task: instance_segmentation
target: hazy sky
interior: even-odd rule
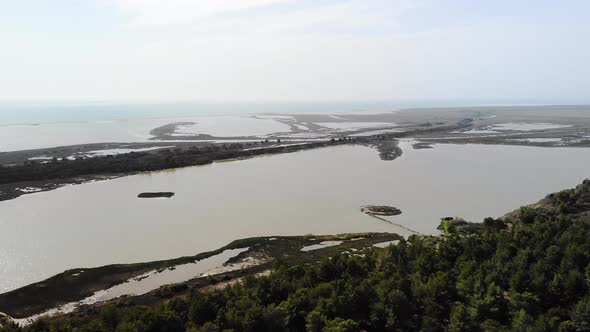
[[[0,99],[91,99],[119,101],[271,101],[422,100],[536,100],[577,103],[590,101],[590,1],[496,0],[167,0],[0,0]]]

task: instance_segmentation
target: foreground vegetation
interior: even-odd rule
[[[402,239],[400,235],[389,233],[350,233],[335,235],[323,235],[255,237],[236,240],[223,247],[213,251],[203,252],[193,256],[186,256],[165,260],[128,264],[115,264],[92,268],[79,268],[68,270],[47,279],[24,287],[0,294],[0,312],[15,318],[24,318],[34,316],[67,303],[77,302],[91,296],[95,293],[126,282],[152,271],[163,271],[167,269],[174,269],[179,265],[193,263],[219,254],[228,249],[247,249],[229,260],[229,264],[238,264],[244,261],[256,261],[257,263],[238,269],[203,278],[198,277],[188,281],[151,292],[143,296],[135,296],[128,300],[153,305],[176,296],[186,295],[188,290],[210,286],[218,281],[234,280],[248,274],[254,274],[270,270],[276,260],[280,259],[282,263],[290,266],[311,264],[319,261],[323,258],[335,256],[345,251],[358,251],[376,244]],[[329,246],[316,250],[302,251],[303,247],[315,246],[325,241],[342,241],[339,245]],[[119,299],[118,302],[124,302],[128,299]]]
[[[590,331],[590,180],[574,189],[551,195],[538,204],[523,208],[501,219],[488,218],[481,224],[445,221],[443,237],[415,236],[384,249],[369,249],[364,256],[341,254],[315,265],[297,266],[278,265],[271,275],[257,278],[248,277],[241,283],[224,289],[205,292],[193,291],[187,296],[173,298],[156,306],[122,305],[111,304],[86,310],[84,313],[38,322],[21,330],[28,331],[312,331],[438,331],[442,330],[455,331]],[[5,331],[20,330],[14,326],[7,326]]]

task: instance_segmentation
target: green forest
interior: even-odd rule
[[[553,194],[537,204],[521,208],[500,219],[487,218],[483,223],[467,223],[448,219],[441,223],[442,236],[414,236],[383,249],[371,248],[362,255],[344,254],[326,259],[315,265],[287,266],[278,261],[271,275],[258,277],[247,276],[241,283],[219,290],[203,292],[195,289],[188,295],[167,300],[155,306],[110,304],[86,309],[78,313],[37,322],[21,329],[4,321],[4,331],[321,331],[590,331],[590,181],[586,180],[576,188]]]

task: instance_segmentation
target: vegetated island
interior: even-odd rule
[[[195,279],[190,283],[171,285],[143,296],[123,298],[99,305],[83,306],[75,313],[39,321],[20,329],[6,318],[1,323],[5,331],[111,331],[115,330],[160,331],[454,331],[586,331],[590,324],[590,180],[575,188],[550,195],[536,204],[525,206],[500,218],[487,218],[481,223],[473,223],[453,218],[443,218],[441,236],[412,236],[382,249],[372,247],[359,251],[336,249],[336,246],[323,248],[324,255],[335,254],[330,257],[300,255],[296,260],[290,260],[292,254],[301,250],[287,250],[291,245],[276,248],[282,251],[266,269],[272,269],[271,273],[241,276],[234,281],[214,278],[207,287],[199,287],[197,281],[204,283],[206,278]],[[29,299],[46,300],[49,285],[46,281],[46,287],[29,286]],[[258,241],[261,249],[274,241],[271,237],[264,240],[246,240],[249,246]],[[3,310],[9,306],[7,294],[2,294]],[[61,295],[67,288],[54,288],[54,294]],[[11,293],[16,304],[24,298]],[[342,244],[356,243],[351,237]],[[295,242],[306,240],[300,236]],[[300,242],[293,248],[302,248]]]
[[[363,212],[369,215],[376,216],[392,216],[399,215],[403,212],[399,209],[391,206],[385,206],[367,205],[369,206],[365,206],[361,207],[361,212]]]
[[[411,234],[420,235],[422,234],[409,227],[405,225],[395,222],[391,219],[386,217],[396,216],[401,214],[403,212],[399,209],[391,206],[375,205],[370,205],[366,206],[362,206],[360,211],[378,220],[394,225],[403,229],[409,232]]]
[[[173,192],[143,192],[145,193],[141,193],[136,197],[141,198],[170,198],[174,196],[176,194]]]

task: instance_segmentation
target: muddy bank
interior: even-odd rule
[[[209,142],[154,142],[142,143],[104,142],[106,143],[83,144],[37,149],[4,152],[0,152],[0,165],[8,166],[9,165],[21,165],[32,161],[38,163],[47,162],[51,162],[54,158],[58,159],[67,158],[74,158],[88,155],[92,152],[119,149],[126,149],[130,150],[160,147],[170,149],[187,149],[193,146],[201,147],[213,144]],[[159,151],[155,150],[149,153],[156,153]]]
[[[590,147],[590,106],[585,105],[575,106],[556,106],[535,106],[473,107],[438,108],[422,109],[409,109],[400,111],[397,115],[411,118],[412,116],[425,118],[432,117],[447,118],[456,117],[461,115],[472,120],[470,124],[460,129],[428,133],[424,132],[413,136],[424,145],[435,143],[466,144],[494,144],[551,147]]]
[[[424,142],[417,142],[419,143],[415,143],[411,146],[415,149],[428,149],[432,148],[431,144]]]
[[[590,147],[590,135],[582,135],[578,134],[570,135],[563,132],[557,133],[532,135],[512,134],[490,135],[483,135],[460,136],[456,134],[438,135],[435,137],[430,137],[426,136],[416,137],[420,144],[418,148],[427,148],[436,143],[451,144],[475,144],[498,145],[511,145],[524,146],[547,147],[555,148],[564,147]]]
[[[11,183],[0,184],[0,202],[17,198],[23,195],[54,190],[65,186],[74,185],[97,181],[109,180],[124,176],[131,175],[127,173],[120,173],[118,174],[111,174],[91,175],[79,176],[70,178],[32,181],[26,181]]]

